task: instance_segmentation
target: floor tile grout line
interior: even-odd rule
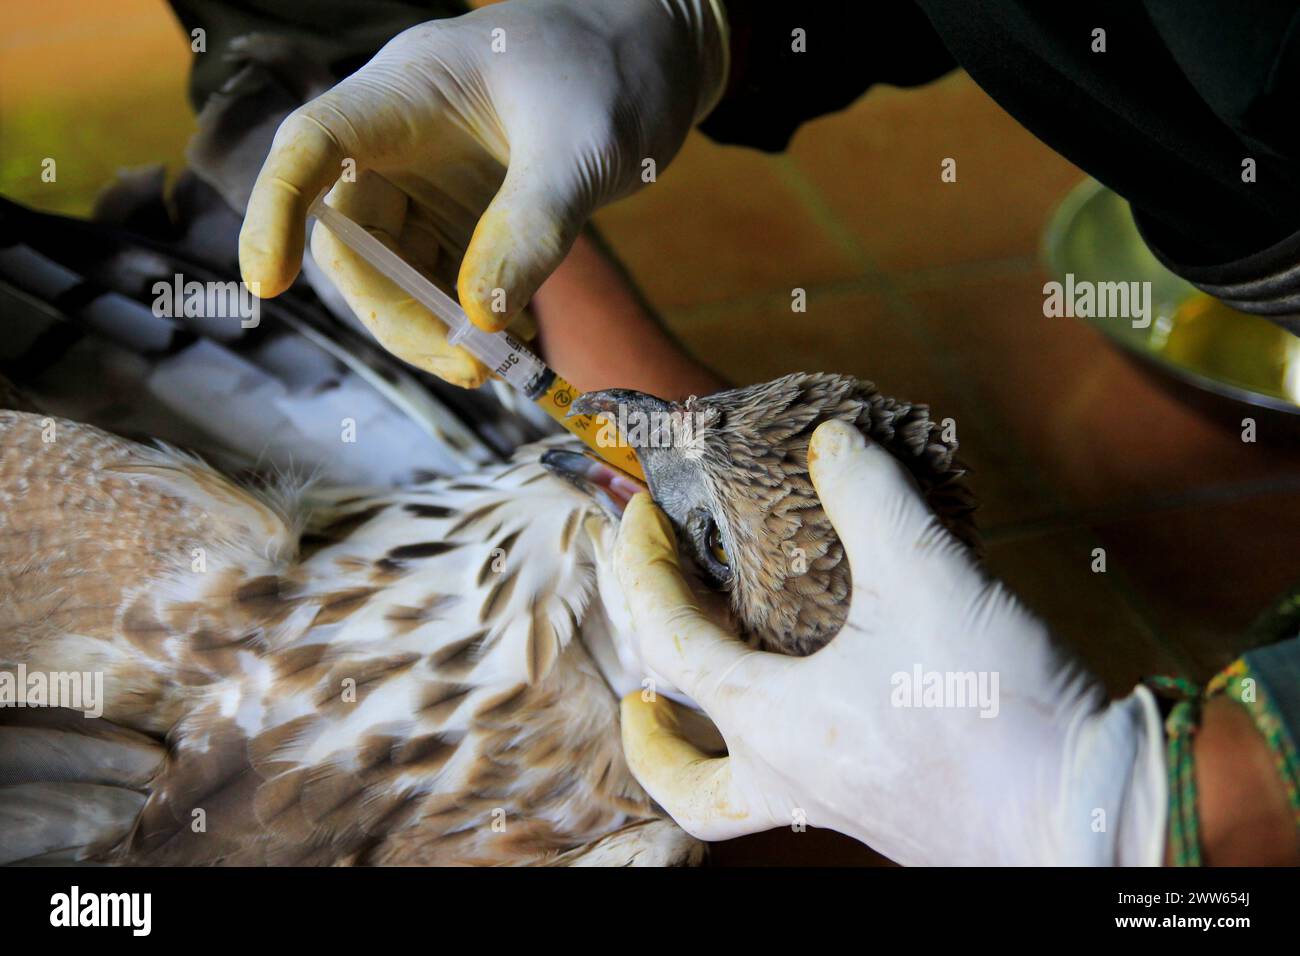
[[[818,226],[829,236],[839,250],[856,268],[861,277],[880,275],[880,270],[858,240],[837,215],[815,184],[810,181],[786,152],[774,158],[773,166],[782,182],[801,200],[804,209]]]

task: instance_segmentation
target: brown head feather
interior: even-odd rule
[[[744,631],[765,648],[798,655],[814,652],[838,632],[847,615],[851,573],[843,549],[818,500],[808,472],[807,451],[812,434],[820,423],[834,419],[850,422],[907,466],[946,528],[974,547],[973,500],[961,480],[966,471],[955,458],[957,442],[943,439],[925,407],[882,396],[871,383],[834,374],[800,374],[675,404],[619,389],[583,396],[574,406],[581,412],[627,410],[628,441],[638,449],[653,496],[678,528],[680,546],[712,584],[729,590],[732,607]],[[658,423],[637,431],[632,412],[659,414]]]

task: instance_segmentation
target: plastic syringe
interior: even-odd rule
[[[325,203],[323,193],[310,207],[309,212],[342,242],[428,309],[449,328],[448,343],[464,348],[487,366],[494,374],[532,401],[609,463],[643,481],[645,477],[634,450],[619,439],[616,444],[597,440],[600,434],[619,436],[615,426],[604,430],[593,415],[566,416],[568,409],[577,394],[576,390],[507,331],[489,333],[474,325],[458,303],[357,223]]]

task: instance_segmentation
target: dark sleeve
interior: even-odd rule
[[[195,111],[201,110],[211,94],[221,89],[244,67],[248,55],[239,46],[251,38],[276,38],[289,50],[296,46],[312,51],[314,60],[328,64],[335,79],[341,79],[360,67],[395,35],[422,22],[462,14],[468,10],[464,0],[169,0],[173,13],[187,35],[196,29],[204,30],[206,50],[194,52],[189,93]]]
[[[846,107],[876,82],[907,87],[927,83],[952,70],[957,65],[914,0],[818,0],[803,4],[757,0],[729,0],[728,9],[733,35],[732,82],[723,100],[699,127],[707,136],[721,143],[745,145],[771,152],[784,150],[796,129],[805,121]],[[797,49],[796,30],[802,30],[803,50]]]
[[[1300,136],[1293,118],[1300,91],[1300,0],[1092,0],[1088,4],[1011,0],[917,0],[958,61],[987,93],[1040,139],[1128,200],[1147,244],[1172,271],[1239,309],[1290,318],[1282,324],[1300,332],[1300,174]]]

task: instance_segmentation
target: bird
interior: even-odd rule
[[[381,491],[339,487],[248,487],[174,446],[144,444],[38,411],[0,411],[0,669],[103,674],[102,718],[37,708],[0,710],[0,860],[157,864],[696,864],[703,848],[668,819],[635,781],[620,752],[616,702],[642,682],[611,556],[627,480],[562,435],[524,446],[507,462]],[[902,460],[949,525],[970,534],[970,502],[952,441],[944,441],[924,407],[884,398],[868,383],[829,374],[799,374],[676,404],[622,389],[591,393],[575,402],[577,414],[625,409],[690,412],[700,427],[691,442],[641,448],[649,489],[681,532],[683,554],[700,585],[727,591],[731,626],[769,650],[808,654],[830,639],[847,601],[848,566],[807,478],[807,442],[819,421],[850,420]],[[807,552],[802,577],[789,560],[791,545]]]

